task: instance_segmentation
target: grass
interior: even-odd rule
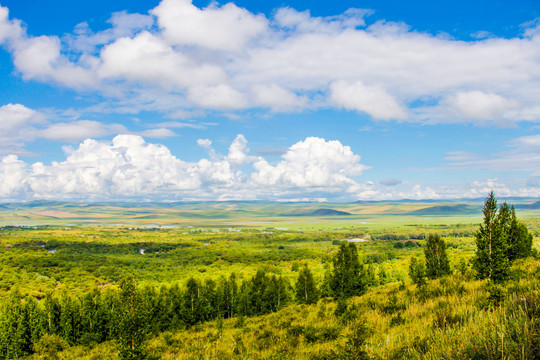
[[[356,339],[362,349],[371,359],[535,359],[540,350],[538,332],[540,328],[540,263],[538,258],[517,262],[512,271],[527,275],[509,281],[499,303],[490,299],[490,289],[486,281],[477,281],[460,274],[456,274],[437,280],[429,281],[425,287],[419,289],[415,285],[394,283],[373,288],[365,295],[350,299],[345,314],[336,314],[336,303],[331,299],[321,299],[316,305],[291,305],[278,312],[262,316],[212,321],[179,331],[163,333],[146,341],[147,352],[163,359],[340,359],[351,350],[348,346]],[[116,353],[114,341],[93,347],[75,347],[57,354],[60,359],[101,359],[114,358]]]
[[[323,207],[354,213],[345,217],[285,217],[275,215],[292,209],[318,208],[318,204],[275,204],[214,203],[172,205],[167,209],[156,205],[124,207],[112,204],[89,207],[60,204],[58,210],[77,214],[77,218],[54,218],[35,214],[45,207],[0,209],[1,224],[23,223],[31,227],[5,227],[0,229],[0,298],[17,288],[22,294],[42,298],[49,293],[81,293],[97,287],[113,287],[125,275],[134,274],[140,285],[184,284],[190,275],[202,280],[236,273],[238,280],[249,278],[262,266],[270,273],[282,275],[294,283],[301,265],[307,262],[319,284],[330,267],[338,240],[370,234],[374,240],[358,244],[361,259],[375,268],[376,274],[383,268],[388,274],[389,284],[373,287],[363,296],[351,299],[344,314],[335,314],[336,304],[332,299],[321,299],[317,305],[291,305],[276,313],[252,318],[236,318],[205,323],[180,331],[163,333],[146,341],[148,352],[166,359],[333,359],[346,354],[352,342],[361,343],[359,348],[375,359],[530,359],[540,356],[538,337],[540,293],[540,263],[537,258],[518,262],[513,267],[511,279],[499,295],[483,281],[474,280],[470,268],[462,274],[457,267],[463,258],[467,264],[475,252],[474,235],[481,220],[480,215],[411,216],[407,213],[436,203],[333,204]],[[454,275],[430,282],[420,290],[408,281],[408,267],[411,257],[423,255],[423,235],[438,232],[446,242]],[[109,359],[117,357],[117,346],[113,341],[97,345],[72,347],[55,355],[60,359]],[[539,250],[540,221],[538,210],[526,210],[517,214],[535,236],[534,247]],[[412,246],[403,248],[404,241],[399,239],[410,239]],[[220,212],[230,212],[230,218],[220,217]],[[100,221],[99,225],[84,224],[87,221]],[[46,358],[36,353],[31,359]],[[192,216],[177,217],[192,211]],[[36,226],[45,222],[52,225]]]

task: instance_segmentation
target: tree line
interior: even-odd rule
[[[96,288],[80,296],[63,295],[59,296],[48,296],[41,300],[30,297],[23,298],[15,289],[0,307],[0,358],[20,358],[44,347],[87,345],[113,340],[117,342],[121,359],[145,359],[143,342],[150,335],[156,335],[161,332],[182,329],[208,320],[259,315],[277,311],[293,301],[303,304],[316,303],[321,295],[343,298],[362,294],[369,284],[368,272],[360,262],[356,245],[352,243],[342,242],[333,260],[333,271],[325,278],[324,291],[318,288],[311,270],[305,264],[299,271],[297,280],[293,286],[285,277],[267,273],[264,269],[259,269],[253,277],[239,282],[234,273],[217,281],[210,279],[202,281],[191,277],[182,288],[177,285],[156,287],[152,286],[137,287],[132,276],[120,281],[118,290],[112,289],[100,290]]]
[[[147,359],[144,348],[144,341],[148,336],[181,329],[209,320],[259,315],[277,311],[293,301],[300,304],[314,304],[322,297],[332,297],[342,304],[345,299],[363,294],[369,286],[377,285],[375,270],[372,264],[367,265],[360,262],[356,243],[342,241],[332,259],[332,266],[319,287],[306,263],[300,268],[295,283],[291,285],[287,278],[269,273],[260,268],[251,278],[238,281],[235,274],[215,280],[190,278],[182,288],[178,285],[156,287],[152,286],[138,287],[132,277],[124,278],[119,284],[118,289],[92,290],[79,296],[48,296],[39,301],[32,297],[23,298],[17,291],[12,291],[0,306],[0,358],[19,358],[44,348],[94,344],[112,340],[117,341],[120,358],[125,359]],[[532,236],[524,225],[517,220],[514,208],[504,203],[499,209],[492,192],[484,204],[484,219],[476,234],[476,251],[473,265],[478,277],[498,281],[505,280],[510,263],[516,259],[529,256],[532,252]],[[409,273],[413,282],[419,285],[425,284],[427,278],[437,278],[451,273],[445,242],[436,234],[429,234],[424,249],[424,260],[413,258],[410,264]],[[382,282],[387,277],[383,269],[378,277]]]
[[[487,279],[496,283],[502,282],[508,279],[510,265],[516,260],[534,255],[535,250],[532,248],[533,236],[524,224],[517,219],[514,205],[508,205],[505,201],[499,208],[492,190],[484,202],[483,213],[483,221],[475,234],[476,249],[472,264],[478,279]],[[414,283],[418,285],[424,285],[426,277],[432,279],[452,273],[446,251],[446,245],[439,235],[429,234],[424,252],[425,263],[415,257],[410,260],[409,274]]]

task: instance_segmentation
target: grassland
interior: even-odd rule
[[[481,219],[481,203],[472,201],[465,203],[446,203],[420,202],[333,204],[295,203],[288,204],[262,203],[124,204],[84,204],[40,202],[25,204],[4,204],[0,208],[0,296],[5,297],[14,291],[38,299],[54,296],[83,294],[93,289],[115,289],[122,278],[133,274],[139,286],[185,285],[188,278],[193,277],[202,281],[236,274],[239,280],[248,279],[260,269],[284,277],[294,285],[301,264],[307,263],[319,285],[330,270],[337,245],[343,239],[364,238],[369,240],[358,243],[360,259],[378,274],[384,271],[387,275],[384,285],[377,281],[364,296],[351,299],[344,314],[335,314],[336,303],[328,297],[311,306],[291,304],[276,313],[252,318],[236,318],[205,323],[181,330],[153,335],[146,340],[147,351],[165,359],[331,359],[345,352],[355,335],[362,337],[361,348],[372,358],[465,359],[534,358],[531,342],[538,337],[537,329],[519,300],[539,301],[540,262],[537,258],[516,263],[512,271],[513,277],[498,301],[490,300],[491,293],[485,282],[475,280],[468,264],[474,253],[474,234]],[[410,284],[408,268],[412,256],[422,256],[425,235],[439,233],[447,244],[453,275],[431,282],[422,291]],[[53,356],[64,359],[108,359],[117,357],[117,345],[113,342],[72,347]],[[518,209],[518,215],[534,235],[534,247],[540,251],[540,209]],[[352,215],[332,216],[285,216],[295,212],[307,212],[323,208],[346,212]],[[32,358],[47,358],[37,352]],[[520,350],[525,355],[516,358]]]

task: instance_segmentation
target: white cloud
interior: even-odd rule
[[[38,131],[37,134],[40,137],[52,140],[65,141],[71,142],[78,141],[92,137],[100,137],[115,133],[124,133],[128,131],[123,125],[117,124],[105,125],[96,121],[82,120],[66,123],[56,123],[51,125],[45,129]]]
[[[240,134],[233,140],[226,155],[215,152],[209,139],[199,139],[198,145],[209,150],[210,156],[194,162],[186,162],[171,154],[165,146],[146,142],[142,137],[135,135],[118,135],[109,143],[87,139],[75,148],[65,147],[66,157],[64,161],[45,164],[38,162],[30,164],[20,160],[14,154],[0,158],[0,199],[4,201],[41,198],[87,200],[117,199],[192,200],[235,200],[258,199],[283,200],[301,199],[310,200],[322,199],[347,201],[358,200],[432,199],[482,198],[493,189],[499,197],[514,196],[536,197],[540,195],[537,178],[540,174],[533,174],[528,178],[505,183],[495,179],[490,179],[447,185],[435,185],[416,184],[395,179],[385,179],[376,184],[372,181],[358,182],[355,178],[369,167],[360,163],[360,157],[338,141],[328,141],[324,139],[311,137],[292,145],[276,163],[271,163],[262,157],[250,157],[246,139]]]
[[[188,94],[188,98],[194,103],[200,106],[207,108],[227,110],[241,109],[247,107],[247,102],[244,97],[240,92],[229,86],[224,84],[210,87],[206,86],[200,86],[191,88]]]
[[[429,185],[404,182],[391,187],[385,186],[375,186],[367,184],[362,184],[354,195],[358,200],[398,200],[402,199],[423,200],[427,199],[438,200],[467,199],[465,198],[478,199],[483,199],[493,190],[497,197],[540,197],[540,188],[536,187],[532,184],[528,184],[526,180],[516,182],[512,184],[506,184],[496,179],[489,179],[480,180],[463,183],[453,183],[450,185],[437,184]]]
[[[277,199],[302,197],[321,198],[329,194],[342,198],[344,192],[354,192],[359,186],[354,177],[360,174],[367,167],[359,163],[360,157],[338,141],[329,141],[319,138],[308,138],[291,146],[276,165],[269,164],[263,157],[250,156],[247,141],[241,133],[232,141],[227,156],[215,152],[209,139],[199,139],[197,144],[209,150],[210,156],[195,162],[185,162],[175,156],[164,146],[145,142],[142,137],[135,135],[117,135],[110,144],[90,139],[85,140],[76,148],[65,147],[66,159],[60,162],[53,162],[48,165],[38,162],[31,165],[21,161],[12,155],[3,158],[0,168],[0,199],[56,198],[61,199],[171,199],[202,200],[231,199]]]
[[[21,37],[23,31],[19,20],[9,20],[9,12],[8,8],[0,6],[0,44],[7,42],[11,42]]]
[[[26,164],[14,155],[10,155],[3,157],[0,163],[0,198],[6,200],[15,199],[24,189],[25,181],[27,176],[26,169]]]
[[[300,33],[315,32],[322,32],[331,33],[341,31],[347,29],[352,29],[366,25],[364,17],[372,13],[370,10],[360,9],[349,9],[343,15],[324,17],[312,17],[309,10],[300,12],[290,7],[285,7],[277,10],[274,16],[274,20],[277,25],[282,28]]]
[[[295,144],[282,156],[283,160],[272,166],[264,158],[260,158],[253,164],[256,171],[251,175],[253,180],[259,185],[281,187],[316,188],[318,187],[337,190],[345,190],[349,191],[357,185],[352,178],[368,168],[360,163],[360,156],[353,153],[349,146],[344,146],[338,141],[327,141],[321,138],[310,137]]]
[[[212,141],[209,139],[198,139],[197,142],[198,146],[199,146],[203,148],[210,148],[212,144]]]
[[[507,39],[494,37],[467,42],[416,31],[404,24],[381,21],[366,26],[365,19],[368,11],[355,9],[330,17],[318,17],[289,8],[277,9],[272,17],[252,13],[231,3],[198,8],[188,0],[163,0],[149,15],[114,13],[110,21],[112,28],[94,33],[83,23],[76,28],[74,34],[60,38],[53,36],[30,37],[17,20],[9,20],[6,7],[0,11],[0,37],[12,53],[15,66],[25,79],[59,83],[65,86],[101,94],[104,102],[100,107],[104,111],[133,112],[149,110],[183,114],[208,108],[226,112],[263,107],[275,112],[333,107],[365,112],[375,119],[392,119],[431,123],[471,122],[481,124],[494,119],[497,126],[519,121],[540,121],[539,95],[540,79],[535,75],[540,65],[540,34],[537,21],[525,26],[523,36]]]
[[[177,136],[177,134],[171,130],[164,128],[157,128],[155,129],[151,129],[143,131],[138,133],[138,135],[146,137],[155,138],[162,138],[173,137]]]
[[[263,85],[254,85],[252,89],[255,100],[255,104],[265,107],[271,108],[274,111],[283,111],[301,109],[307,104],[307,97],[300,97],[293,93],[282,88],[275,84],[272,84],[267,86]]]
[[[19,104],[11,104],[11,103],[0,107],[0,130],[4,136],[8,137],[12,137],[14,135],[13,132],[30,123],[36,118],[37,113],[33,110],[28,108],[23,105]]]
[[[8,104],[0,107],[0,153],[23,154],[29,154],[22,149],[25,142],[33,140],[36,136],[36,125],[44,122],[44,115],[39,112],[28,108],[20,104]]]
[[[108,22],[113,26],[111,28],[95,33],[90,28],[87,22],[80,23],[75,27],[73,35],[69,34],[66,37],[66,41],[72,49],[84,53],[93,53],[99,45],[106,44],[122,37],[130,37],[139,32],[148,29],[153,25],[154,21],[153,17],[149,15],[135,14],[131,14],[124,11],[113,13]]]
[[[158,23],[163,32],[164,37],[174,45],[190,45],[199,46],[211,49],[221,50],[240,51],[248,41],[266,30],[268,21],[264,15],[255,15],[244,9],[238,7],[232,2],[219,7],[214,3],[204,9],[200,9],[193,5],[190,0],[164,0],[151,12],[158,17]]]
[[[20,71],[25,79],[34,79],[47,81],[51,80],[69,87],[77,88],[92,86],[97,84],[95,76],[90,69],[87,69],[72,63],[60,53],[61,45],[59,38],[51,36],[40,36],[31,38],[23,38],[13,42],[13,61],[18,71]]]
[[[119,135],[113,139],[112,145],[101,143],[94,140],[86,140],[76,149],[71,151],[64,162],[54,162],[50,165],[36,163],[32,165],[32,170],[27,179],[34,197],[43,198],[119,198],[132,196],[142,198],[150,194],[159,194],[164,191],[185,190],[197,189],[199,182],[197,176],[190,174],[188,167],[184,162],[171,155],[168,149],[161,145],[147,144],[141,137],[134,135]]]
[[[228,161],[233,164],[238,165],[242,164],[249,160],[248,156],[249,150],[247,146],[247,141],[243,135],[239,134],[234,140],[231,144],[229,148],[229,152],[227,158]]]
[[[483,120],[501,119],[505,117],[505,114],[519,106],[518,101],[507,99],[499,95],[492,93],[487,93],[480,91],[468,91],[466,92],[460,92],[451,96],[447,100],[448,104],[453,107],[465,118]]]
[[[390,119],[406,119],[407,115],[403,108],[398,104],[396,100],[383,89],[377,86],[365,86],[362,82],[358,82],[351,84],[344,81],[339,81],[334,83],[330,87],[331,94],[330,98],[333,103],[344,108],[361,112],[365,112],[374,118],[383,120]]]
[[[116,78],[130,81],[160,84],[168,89],[173,88],[179,89],[200,84],[214,84],[225,79],[224,73],[218,66],[205,64],[204,61],[200,64],[178,52],[166,44],[158,37],[144,31],[133,38],[124,37],[105,47],[101,53],[101,65],[98,74],[103,78]]]

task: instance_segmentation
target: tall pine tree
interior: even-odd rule
[[[509,226],[507,226],[508,255],[508,259],[511,261],[521,258],[525,258],[531,255],[532,248],[532,244],[533,236],[529,232],[526,226],[522,223],[518,221],[516,215],[514,206],[512,206],[510,212]]]
[[[335,298],[347,298],[353,296],[361,295],[366,290],[365,276],[363,267],[359,261],[356,245],[353,242],[341,242],[341,243],[337,253],[334,257],[333,262],[333,270],[329,284]]]
[[[497,202],[492,191],[485,201],[483,210],[484,220],[476,234],[476,242],[477,248],[473,264],[479,278],[500,282],[507,278],[509,263],[507,255],[507,233],[506,229],[507,211],[505,206],[502,207],[502,211],[497,212]]]

